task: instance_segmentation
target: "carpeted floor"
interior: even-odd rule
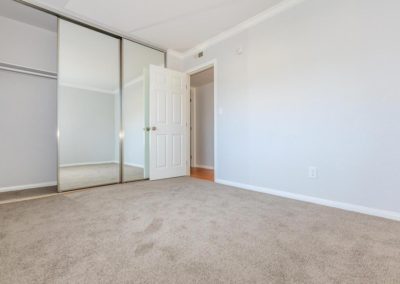
[[[61,194],[46,198],[0,205],[0,283],[364,283],[400,283],[400,222],[392,221],[224,186],[201,180],[186,177],[152,182],[146,181],[105,187]]]
[[[62,191],[65,191],[73,189],[82,188],[107,184],[117,183],[119,182],[120,166],[116,163],[105,163],[107,164],[86,165],[76,166],[60,167],[59,171],[60,177],[60,187]],[[140,180],[144,179],[144,172],[143,168],[136,167],[125,165],[124,168],[124,180],[129,181]]]

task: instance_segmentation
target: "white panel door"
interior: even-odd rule
[[[160,67],[151,65],[149,77],[149,97],[150,117],[149,121],[150,125],[150,180],[154,180],[189,175],[190,171],[189,158],[190,144],[189,117],[190,100],[189,85],[189,76],[186,74]]]

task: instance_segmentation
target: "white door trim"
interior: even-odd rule
[[[197,136],[196,117],[197,113],[196,108],[196,88],[190,87],[191,101],[191,106],[189,115],[190,119],[190,149],[191,155],[190,166],[196,167],[197,163]]]
[[[192,75],[196,73],[200,72],[212,67],[214,68],[214,180],[218,180],[218,169],[219,171],[218,162],[218,153],[217,149],[218,139],[218,122],[217,124],[218,118],[218,74],[217,59],[215,59],[205,62],[187,70],[185,73],[189,74],[187,75]],[[189,144],[190,146],[190,141]]]

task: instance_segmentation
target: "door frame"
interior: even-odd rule
[[[193,161],[193,166],[197,166],[197,156],[196,151],[197,147],[196,143],[197,137],[197,127],[192,127],[192,125],[196,125],[196,117],[197,113],[196,108],[196,88],[190,86],[190,111],[189,115],[190,119],[190,158],[190,167],[192,167],[192,163]],[[193,154],[192,156],[192,152],[193,150]]]
[[[218,94],[218,74],[217,59],[213,59],[208,61],[207,61],[193,67],[185,71],[189,76],[193,75],[200,72],[213,67],[214,69],[213,75],[214,77],[214,94],[213,100],[214,106],[214,139],[213,143],[214,149],[214,183],[218,178],[218,149],[217,145],[218,137]],[[189,147],[191,147],[191,143],[189,139]],[[190,117],[190,106],[189,108],[189,119]],[[190,76],[189,78],[189,84],[190,82]],[[190,138],[190,132],[189,135]]]

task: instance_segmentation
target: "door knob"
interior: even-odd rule
[[[152,131],[156,131],[157,129],[154,125],[151,129]]]
[[[150,127],[146,127],[142,129],[147,132],[151,130],[151,128]]]

